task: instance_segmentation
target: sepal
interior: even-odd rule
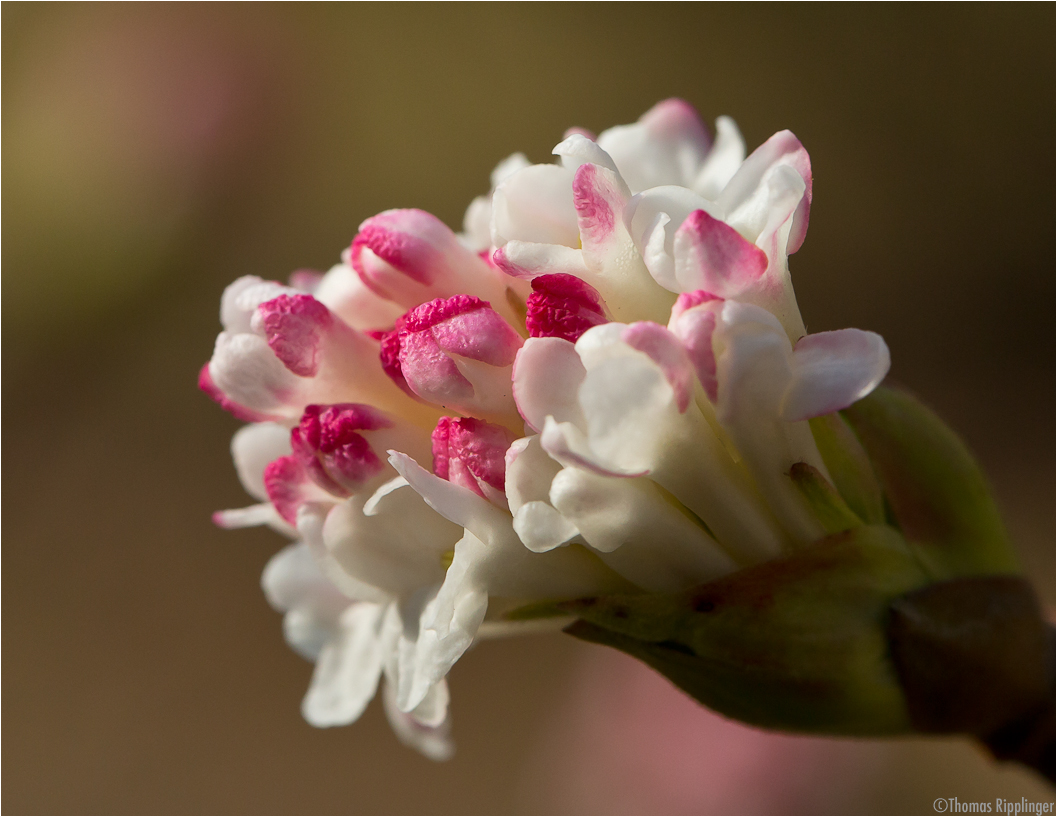
[[[902,537],[887,526],[862,526],[823,539],[785,558],[755,566],[684,592],[601,597],[538,607],[534,613],[575,615],[578,619],[565,631],[581,639],[612,646],[643,660],[699,701],[726,716],[766,728],[844,735],[879,735],[905,732],[911,727],[902,690],[888,651],[885,627],[890,601],[928,582]]]

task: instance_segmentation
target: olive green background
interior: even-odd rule
[[[260,569],[282,541],[265,530],[223,532],[210,526],[210,511],[246,503],[230,463],[227,443],[238,424],[194,389],[197,369],[211,354],[222,287],[244,273],[273,278],[334,263],[363,218],[390,207],[421,206],[457,227],[470,198],[486,191],[491,167],[516,149],[541,162],[571,124],[597,129],[632,121],[662,97],[684,96],[710,121],[722,113],[736,118],[751,149],[781,127],[793,129],[813,156],[814,200],[808,240],[791,265],[800,306],[811,331],[856,326],[881,332],[892,350],[892,376],[937,408],[974,448],[991,479],[1026,567],[1052,614],[1054,599],[1054,9],[1053,5],[715,5],[711,4],[83,5],[4,3],[2,11],[3,173],[3,810],[7,812],[527,812],[562,808],[541,797],[552,779],[576,774],[575,764],[525,774],[527,758],[589,648],[561,635],[489,644],[469,654],[452,673],[458,755],[447,765],[432,764],[396,744],[376,703],[354,727],[319,732],[302,723],[297,708],[311,669],[282,644],[279,623],[259,591]],[[1052,799],[1052,791],[1019,771],[998,769],[965,741],[915,739],[888,743],[870,783],[834,802],[821,797],[789,809],[929,813],[934,797]]]

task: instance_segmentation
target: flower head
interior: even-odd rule
[[[268,598],[283,612],[290,644],[318,663],[303,711],[317,725],[345,724],[359,716],[384,676],[386,710],[399,737],[435,758],[449,755],[446,672],[475,640],[540,626],[506,616],[514,607],[617,593],[679,592],[782,557],[828,534],[826,520],[791,474],[805,468],[827,484],[836,479],[808,421],[844,408],[873,390],[889,370],[888,350],[879,335],[854,329],[807,335],[792,290],[787,259],[805,241],[812,191],[808,154],[791,132],[781,131],[748,156],[734,121],[721,116],[713,135],[687,103],[668,99],[633,124],[612,128],[595,137],[575,128],[554,149],[556,163],[533,165],[516,153],[493,172],[491,193],[472,202],[459,235],[422,210],[391,210],[364,221],[341,263],[322,277],[299,273],[290,287],[247,276],[230,285],[222,300],[222,331],[200,386],[236,416],[255,423],[237,434],[233,449],[241,479],[261,504],[217,515],[224,526],[267,523],[299,540],[271,561],[263,580]]]

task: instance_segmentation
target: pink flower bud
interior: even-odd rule
[[[466,488],[506,508],[504,489],[505,479],[505,453],[517,437],[504,427],[472,418],[459,418],[441,417],[432,435],[433,469],[435,475]]]
[[[435,216],[421,210],[405,209],[386,211],[363,222],[350,248],[349,262],[366,286],[377,294],[406,308],[411,308],[433,299],[451,297],[461,293],[471,293],[498,304],[505,310],[505,283],[496,270],[476,253],[462,245],[454,233]]]
[[[538,276],[532,280],[532,292],[527,301],[526,325],[531,337],[557,337],[574,342],[591,327],[607,322],[604,303],[596,290],[581,279],[570,274],[557,273]]]
[[[296,456],[288,455],[279,458],[270,463],[265,469],[263,477],[268,499],[282,518],[291,525],[296,527],[298,511],[305,503],[332,500],[331,496],[311,480],[303,464]]]
[[[517,416],[511,392],[511,365],[523,342],[522,337],[485,302],[472,296],[460,295],[447,299],[437,299],[418,306],[400,319],[396,331],[399,348],[394,356],[392,335],[387,336],[383,345],[383,365],[392,379],[399,384],[401,377],[411,392],[428,402],[465,414],[492,419],[509,419]]]
[[[291,431],[292,452],[315,483],[337,497],[349,496],[362,488],[365,483],[382,471],[384,465],[363,433],[392,427],[392,423],[385,415],[369,406],[358,404],[339,404],[329,406],[309,405],[306,409],[298,427]]]

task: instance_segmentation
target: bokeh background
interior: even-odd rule
[[[258,585],[261,567],[282,542],[266,530],[221,532],[209,524],[210,511],[245,503],[226,450],[237,424],[195,389],[196,372],[212,351],[222,287],[243,273],[283,279],[297,267],[329,268],[364,218],[386,208],[411,205],[433,211],[455,228],[496,162],[517,149],[542,162],[570,124],[597,130],[633,120],[662,97],[684,96],[709,120],[722,113],[736,117],[751,148],[782,127],[794,129],[811,153],[816,185],[809,237],[792,265],[799,301],[812,331],[854,326],[881,331],[893,351],[892,376],[937,408],[974,448],[991,479],[1026,567],[1051,612],[1054,600],[1054,7],[1050,5],[636,5],[84,5],[4,3],[2,14],[3,168],[2,278],[3,448],[3,810],[7,812],[306,812],[431,813],[930,812],[934,798],[1050,800],[1053,791],[1023,771],[1000,767],[963,740],[834,741],[765,735],[710,716],[632,660],[558,635],[489,644],[468,654],[452,672],[458,756],[438,766],[397,745],[376,702],[354,727],[319,732],[301,722],[298,707],[312,668],[287,649]]]

